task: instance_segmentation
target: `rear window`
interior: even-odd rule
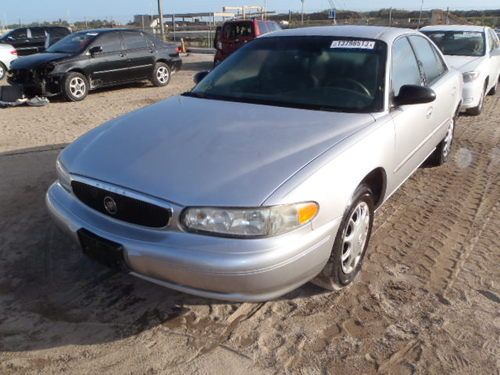
[[[243,37],[250,37],[254,36],[254,30],[252,22],[231,22],[224,25],[222,34],[223,38],[231,40],[236,39]]]
[[[480,32],[460,31],[429,31],[423,30],[422,32],[432,40],[445,55],[474,56],[483,56],[485,53],[485,45],[486,45],[484,33]]]

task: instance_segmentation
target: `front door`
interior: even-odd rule
[[[126,54],[124,49],[120,32],[116,31],[117,32],[107,32],[99,36],[92,44],[89,48],[89,50],[95,47],[102,47],[102,52],[88,56],[91,60],[89,66],[92,87],[96,87],[113,84],[123,81],[124,74],[127,69],[127,63]]]
[[[396,147],[394,155],[393,171],[396,182],[402,182],[419,166],[422,156],[422,147],[428,134],[429,124],[432,120],[433,102],[428,104],[406,105],[400,106],[391,110],[391,114],[394,122],[395,132],[395,143]],[[415,55],[407,37],[402,37],[394,42],[392,53],[391,84],[391,96],[397,96],[402,85],[423,85],[424,81],[417,62]]]

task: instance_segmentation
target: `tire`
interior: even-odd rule
[[[80,101],[84,100],[87,96],[89,92],[89,82],[87,78],[83,74],[76,72],[71,72],[66,75],[63,84],[63,88],[62,92],[64,97],[67,101],[74,102]]]
[[[483,109],[485,96],[486,94],[487,85],[486,81],[484,87],[478,106],[475,106],[477,107],[467,109],[466,112],[467,114],[475,116],[480,115]]]
[[[456,118],[455,116],[451,122],[445,137],[438,145],[435,150],[428,159],[426,164],[430,167],[435,167],[440,166],[446,163],[450,156],[453,143]]]
[[[5,65],[4,64],[0,62],[0,81],[2,81],[5,77],[7,73],[7,69]]]
[[[498,77],[495,82],[496,82],[494,86],[492,87],[488,93],[488,95],[492,96],[496,95],[496,94],[498,90],[498,85],[500,78],[500,77]]]
[[[345,214],[342,220],[335,239],[330,258],[322,271],[316,278],[312,280],[312,283],[328,290],[340,290],[349,285],[355,279],[361,268],[371,234],[374,215],[374,198],[371,189],[366,185],[362,184],[356,190],[353,196],[351,205]]]
[[[155,64],[151,79],[152,84],[157,87],[162,87],[168,85],[170,81],[171,75],[171,71],[170,67],[166,64],[161,62],[159,62]]]

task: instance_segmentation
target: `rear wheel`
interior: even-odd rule
[[[83,100],[87,97],[89,90],[89,83],[87,79],[82,73],[72,72],[67,74],[64,80],[63,87],[63,95],[67,101],[71,101],[74,102]]]
[[[153,72],[151,80],[152,84],[157,87],[160,87],[168,85],[171,75],[171,71],[168,65],[164,63],[160,62],[156,63]]]
[[[337,233],[330,258],[328,262],[322,271],[312,282],[314,284],[329,290],[339,290],[345,287],[351,283],[359,272],[364,258],[369,241],[373,224],[374,210],[374,198],[371,189],[362,183],[356,190],[353,196],[352,203],[343,218]]]
[[[449,126],[445,137],[439,144],[431,155],[428,160],[428,164],[430,167],[443,165],[448,160],[450,155],[453,142],[455,118],[453,118]]]
[[[0,81],[4,79],[6,75],[7,71],[7,70],[6,66],[2,63],[0,61]]]

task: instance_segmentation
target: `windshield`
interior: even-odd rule
[[[78,32],[69,35],[54,44],[46,50],[46,52],[53,53],[69,53],[74,54],[82,52],[99,34],[95,32]]]
[[[485,38],[484,33],[480,32],[458,31],[423,31],[423,33],[429,37],[440,48],[444,55],[476,56],[483,56],[485,53]]]
[[[210,99],[228,100],[252,103],[322,110],[357,112],[369,112],[383,110],[383,101],[386,49],[386,44],[380,41],[327,37],[309,36],[307,37],[273,37],[256,39],[245,47],[239,50],[214,70],[187,95]]]

